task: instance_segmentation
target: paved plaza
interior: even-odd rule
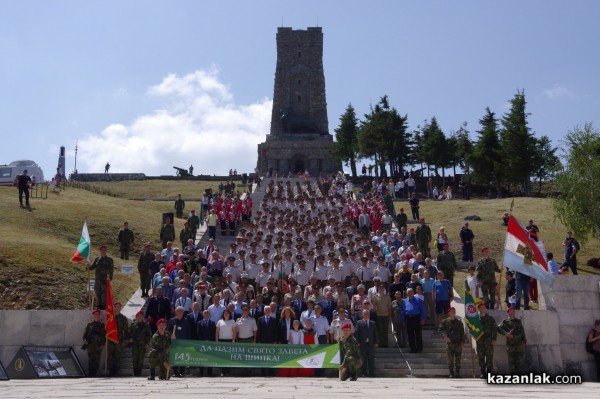
[[[116,378],[44,380],[14,380],[0,382],[3,399],[22,398],[124,398],[143,397],[148,399],[189,397],[220,398],[308,398],[383,398],[431,397],[450,398],[545,398],[597,398],[600,386],[596,383],[585,383],[581,385],[537,385],[491,386],[478,379],[424,379],[410,378],[390,379],[364,378],[354,382],[343,382],[330,378],[193,378],[173,379],[166,381],[149,381],[139,378]]]

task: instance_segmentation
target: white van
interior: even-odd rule
[[[34,176],[36,183],[44,183],[44,177],[42,169],[33,161],[29,160],[18,160],[12,162],[8,165],[0,165],[0,186],[12,186],[17,176],[19,175],[26,169],[28,170],[28,174],[33,180]]]

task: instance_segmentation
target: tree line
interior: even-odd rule
[[[487,107],[479,122],[476,140],[471,139],[466,121],[454,131],[444,132],[434,116],[418,125],[413,131],[409,129],[408,116],[400,114],[389,102],[388,96],[384,95],[360,121],[357,116],[351,103],[340,117],[340,125],[335,130],[336,140],[331,154],[350,168],[353,177],[357,177],[357,162],[363,159],[374,159],[376,176],[387,177],[389,172],[392,177],[402,176],[408,168],[418,167],[417,172],[433,173],[445,180],[445,170],[452,169],[455,175],[457,167],[463,170],[469,182],[494,188],[498,196],[502,195],[503,189],[528,195],[532,193],[536,182],[538,191],[542,190],[542,182],[553,177],[560,171],[562,166],[556,154],[557,148],[553,146],[548,136],[544,135],[537,137],[529,126],[524,91],[518,91],[510,101],[510,109],[500,118]]]

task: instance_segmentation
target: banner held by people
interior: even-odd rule
[[[340,361],[339,345],[291,345],[255,344],[198,341],[177,339],[172,341],[169,363],[173,366],[188,367],[235,367],[258,368],[339,368]]]
[[[548,286],[552,287],[555,278],[548,270],[545,253],[545,247],[542,241],[537,242],[531,239],[526,229],[522,227],[514,216],[510,215],[507,230],[503,262],[506,267],[514,271],[525,274],[538,280]]]

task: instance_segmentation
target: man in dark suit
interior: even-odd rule
[[[262,309],[257,307],[257,303],[254,299],[250,301],[249,308],[249,316],[257,320],[264,315]]]
[[[306,302],[302,299],[302,292],[300,291],[296,291],[295,295],[295,299],[291,302],[291,306],[298,318],[300,314],[306,310],[307,310],[307,306]]]
[[[331,324],[333,317],[333,313],[337,308],[337,303],[334,299],[332,290],[328,290],[326,296],[327,297],[318,304],[321,306],[322,311],[322,315],[327,318],[329,324]]]
[[[167,297],[163,297],[163,288],[159,287],[155,288],[156,296],[151,297],[148,303],[146,310],[145,316],[149,323],[153,334],[157,331],[156,323],[160,318],[171,319],[171,304]]]
[[[200,304],[196,302],[192,306],[192,311],[186,317],[188,321],[191,328],[190,339],[197,340],[197,324],[203,317],[200,311]]]
[[[257,321],[257,343],[268,344],[275,344],[277,340],[278,330],[278,321],[274,318],[271,317],[271,310],[270,306],[265,306],[264,311],[264,316],[260,317]],[[272,369],[262,368],[262,375],[266,376],[271,374]]]
[[[370,310],[363,310],[363,318],[357,322],[355,336],[359,344],[362,361],[362,372],[363,376],[374,377],[374,357],[375,349],[378,345],[378,336],[376,326],[374,321],[370,319]]]
[[[203,318],[196,325],[196,335],[198,340],[203,341],[215,341],[216,335],[216,325],[214,321],[210,320],[210,313],[207,309],[203,313]],[[200,369],[199,376],[204,376],[206,370],[206,376],[209,377],[212,375],[212,368],[201,367]]]

